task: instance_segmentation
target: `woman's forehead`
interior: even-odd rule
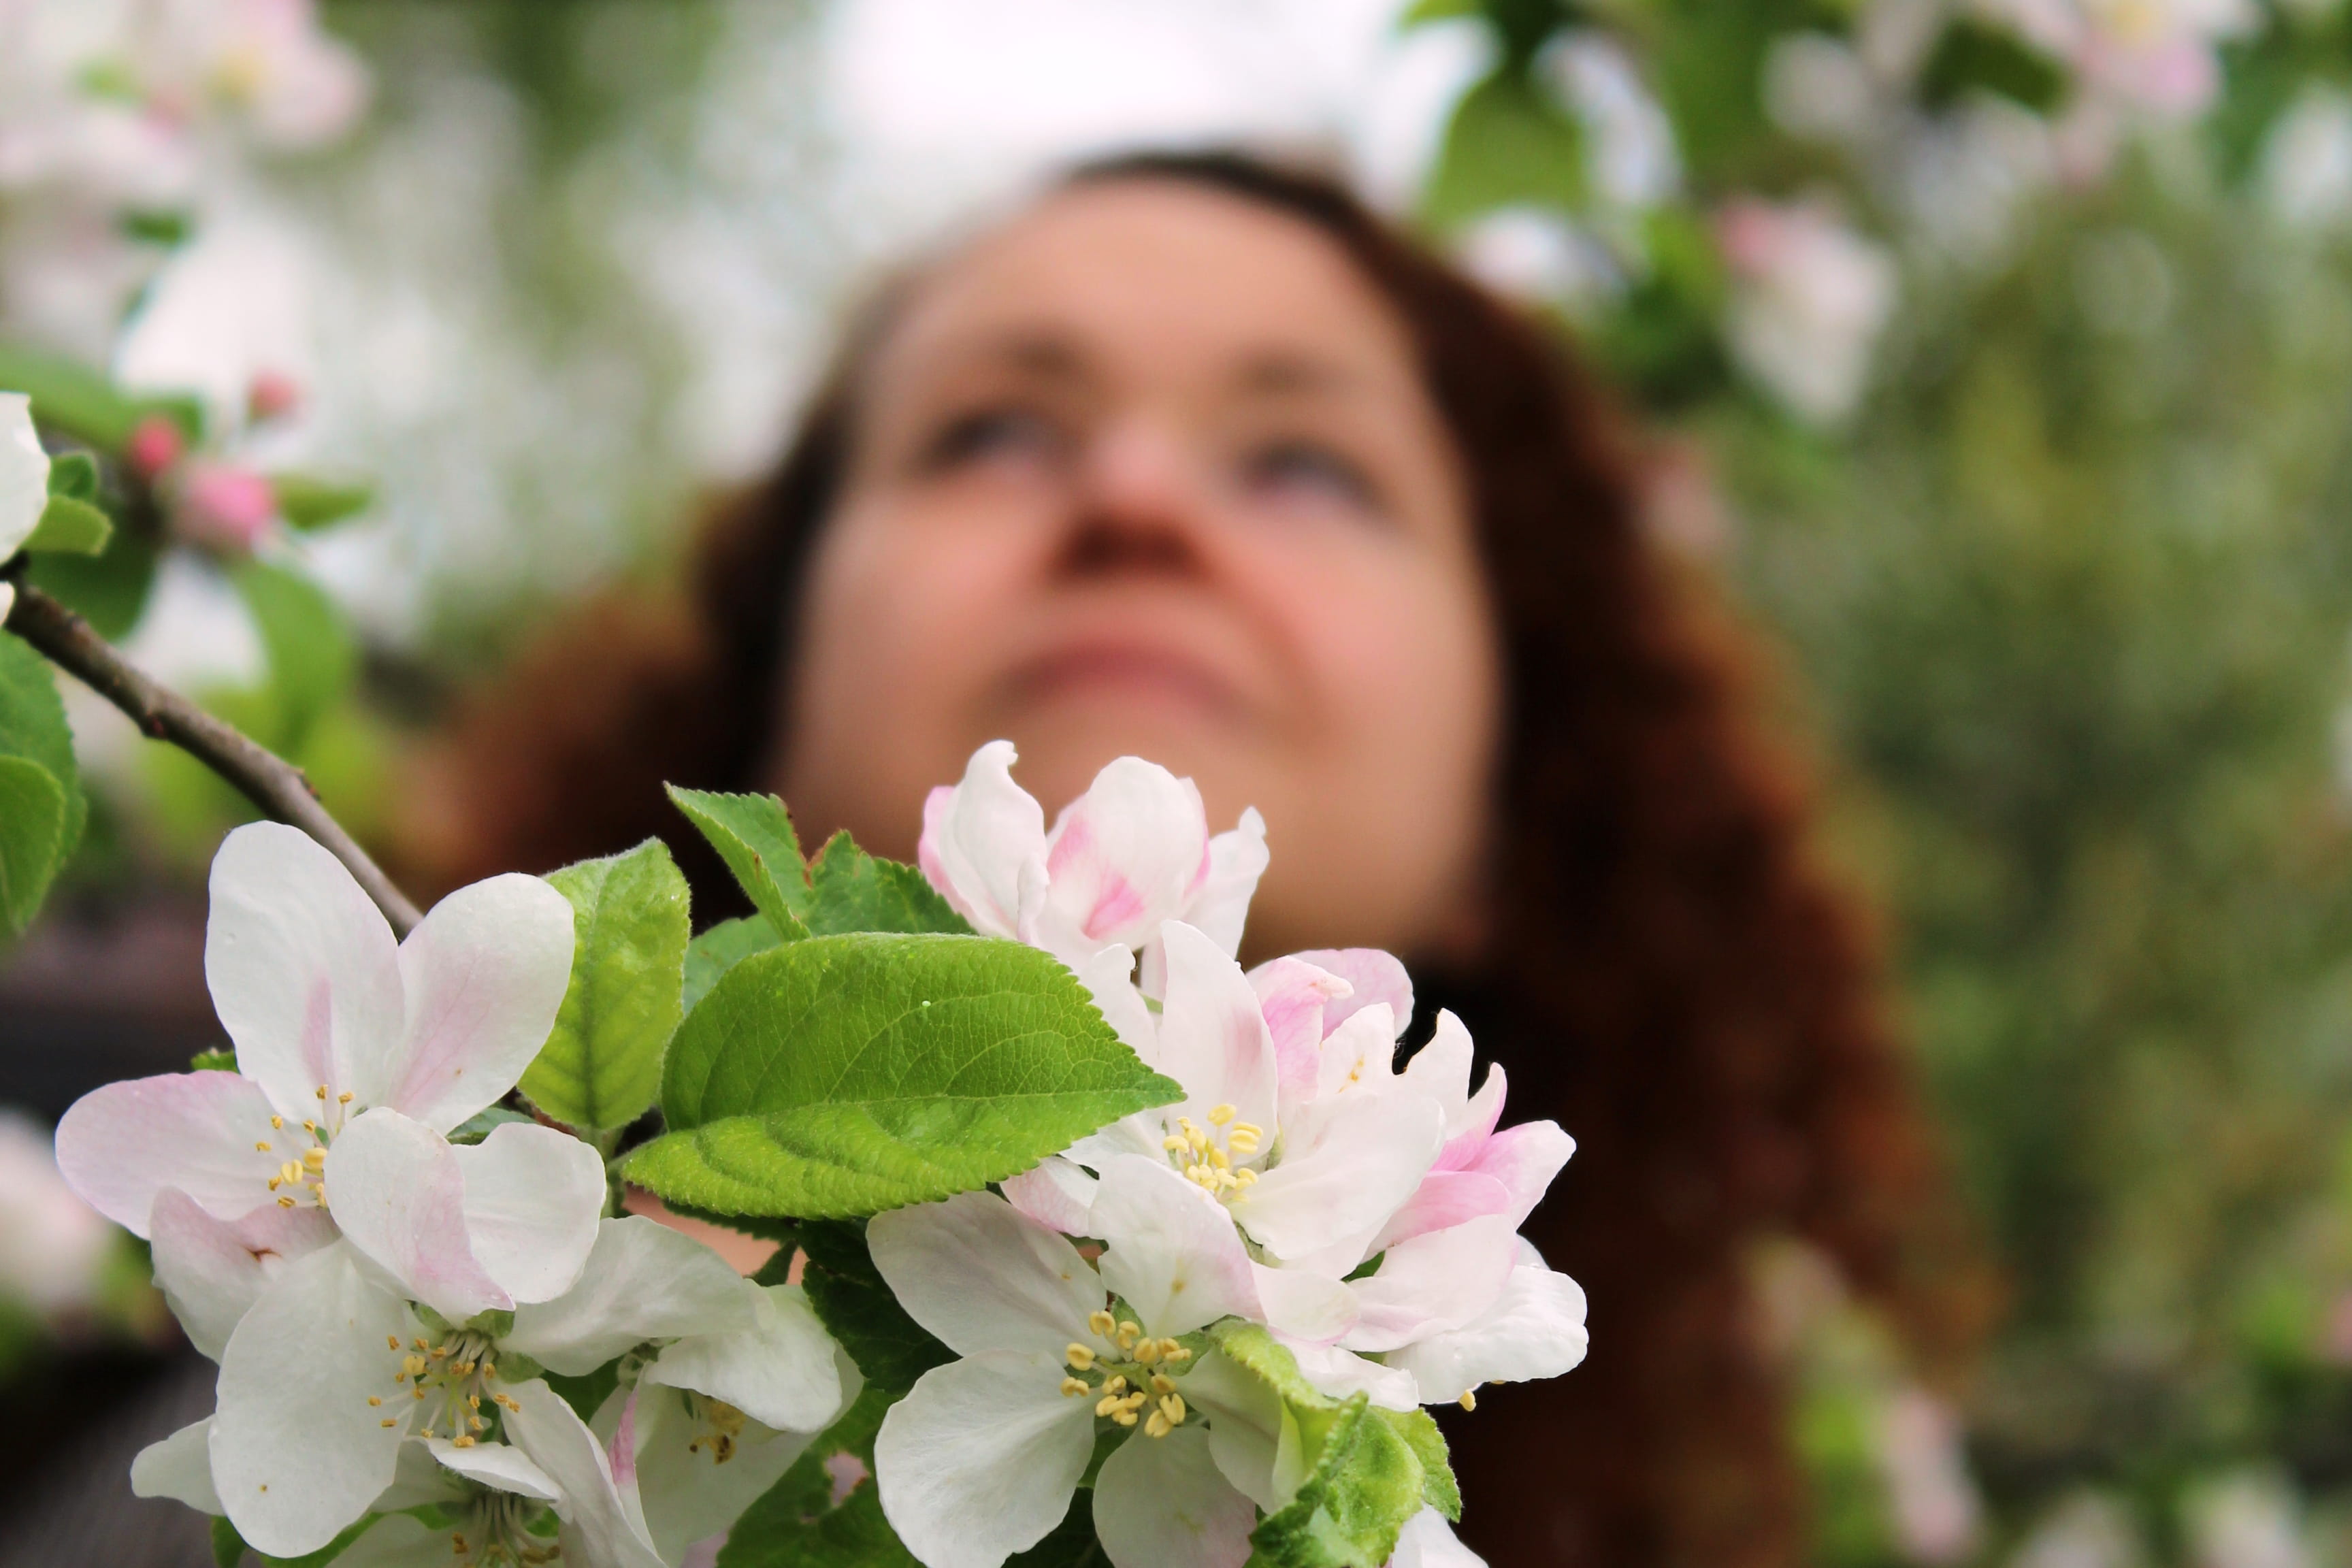
[[[1318,392],[1414,381],[1410,344],[1394,313],[1335,241],[1303,221],[1242,198],[1164,179],[1139,179],[1077,187],[1050,195],[947,259],[923,280],[876,354],[875,374],[930,375],[965,368],[1003,368],[1037,375],[1209,374],[1249,391]]]

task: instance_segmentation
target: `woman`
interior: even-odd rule
[[[608,852],[655,832],[692,854],[657,785],[777,790],[810,835],[845,826],[875,850],[911,858],[923,795],[995,735],[1019,743],[1022,782],[1052,808],[1114,755],[1135,752],[1198,779],[1217,826],[1258,806],[1274,858],[1252,912],[1246,956],[1356,943],[1398,950],[1511,1074],[1513,1117],[1555,1116],[1581,1144],[1529,1232],[1591,1294],[1593,1356],[1564,1383],[1503,1389],[1447,1426],[1468,1490],[1467,1539],[1498,1564],[1786,1564],[1801,1554],[1801,1507],[1772,1378],[1748,1330],[1743,1269],[1755,1241],[1796,1233],[1828,1251],[1858,1287],[1924,1323],[1918,1275],[1936,1191],[1906,1072],[1872,1002],[1871,968],[1854,910],[1804,863],[1800,797],[1748,727],[1739,655],[1638,526],[1635,470],[1606,408],[1542,331],[1393,233],[1333,184],[1233,156],[1140,156],[1092,166],[889,293],[855,335],[780,471],[706,544],[687,617],[612,609],[527,662],[514,689],[473,711],[453,747],[439,869],[451,879]]]

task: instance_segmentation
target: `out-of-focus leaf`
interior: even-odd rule
[[[363,512],[374,502],[374,488],[362,483],[341,482],[301,473],[277,473],[268,478],[280,516],[293,529],[308,531],[327,528]]]
[[[274,686],[283,703],[281,744],[299,747],[312,724],[352,689],[357,673],[358,649],[342,613],[319,585],[292,572],[258,561],[247,561],[237,565],[233,578],[259,631]]]
[[[159,556],[152,537],[126,528],[117,531],[110,546],[98,557],[45,554],[30,560],[25,579],[85,617],[101,637],[119,642],[136,626],[152,585]]]
[[[76,764],[72,735],[51,668],[43,657],[16,637],[0,632],[0,756],[16,756],[37,765],[54,779],[65,796],[57,852],[59,864],[79,844],[87,811]]]
[[[94,502],[98,494],[100,475],[96,463],[88,453],[69,452],[52,455],[47,488],[51,496],[66,496],[76,500]]]
[[[158,413],[174,422],[190,443],[201,440],[205,429],[201,401],[192,396],[157,396],[128,394],[115,387],[105,376],[73,360],[0,343],[0,387],[30,395],[37,422],[110,453],[119,453],[144,417]]]
[[[28,552],[67,553],[95,557],[104,552],[113,533],[113,523],[106,512],[92,503],[53,491],[33,532],[25,541],[23,547]]]
[[[1423,196],[1423,216],[1434,228],[1454,228],[1500,206],[1533,205],[1573,214],[1587,198],[1581,129],[1520,68],[1507,64],[1469,90],[1454,109]]]
[[[1961,15],[1950,21],[1921,70],[1918,93],[1930,108],[1944,108],[1977,91],[2006,98],[2039,113],[2056,109],[2066,90],[2066,76],[2058,64],[2028,47],[2013,34]]]
[[[66,810],[66,792],[56,778],[36,763],[20,757],[0,756],[0,938],[20,935],[39,910],[61,860],[60,847]]]

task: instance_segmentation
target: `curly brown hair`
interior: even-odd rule
[[[1693,575],[1644,534],[1635,450],[1621,420],[1550,332],[1393,230],[1335,182],[1236,154],[1137,155],[1082,167],[1070,181],[1176,180],[1261,205],[1312,226],[1347,254],[1404,322],[1473,485],[1475,527],[1501,625],[1507,689],[1490,946],[1476,972],[1437,977],[1428,992],[1455,1006],[1512,1077],[1514,1115],[1555,1117],[1580,1140],[1580,1152],[1528,1226],[1532,1239],[1589,1289],[1592,1358],[1563,1384],[1492,1388],[1475,1416],[1447,1419],[1466,1496],[1465,1538],[1496,1563],[1776,1568],[1803,1557],[1802,1500],[1773,1371],[1748,1323],[1747,1263],[1756,1241],[1793,1234],[1832,1255],[1853,1284],[1913,1325],[1946,1322],[1928,1283],[1951,1226],[1911,1074],[1878,1005],[1874,944],[1863,909],[1808,858],[1805,790],[1758,727],[1755,653]],[[524,660],[500,693],[473,705],[445,754],[447,816],[431,869],[449,879],[559,863],[661,834],[692,868],[716,868],[665,808],[661,783],[758,789],[782,723],[803,566],[840,489],[853,429],[856,373],[891,315],[887,298],[853,338],[776,475],[703,539],[682,615],[608,605]]]

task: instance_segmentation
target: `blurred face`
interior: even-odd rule
[[[1232,196],[1139,179],[1057,195],[963,253],[923,285],[868,365],[850,482],[814,559],[781,788],[808,832],[846,827],[876,850],[911,859],[925,792],[959,777],[969,752],[997,736],[1018,744],[1018,778],[1054,814],[1115,756],[1138,753],[1198,781],[1216,830],[1254,805],[1265,814],[1273,859],[1249,922],[1253,952],[1358,943],[1415,951],[1467,941],[1498,720],[1498,664],[1457,460],[1392,312],[1335,246],[1306,225]]]

